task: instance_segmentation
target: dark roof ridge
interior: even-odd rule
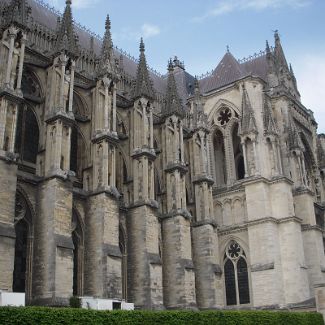
[[[95,33],[88,28],[78,22],[74,19],[73,20],[73,25],[78,29],[83,32],[87,33],[91,37],[93,37],[102,43],[104,38],[100,36],[101,35]],[[58,10],[46,3],[42,0],[31,0],[58,17],[62,18],[63,14]],[[139,63],[137,58],[133,56],[129,53],[115,45],[113,47],[114,51],[115,50],[120,54],[125,56],[132,61],[137,64]],[[150,72],[160,78],[163,78],[164,75],[151,67],[148,65],[147,67]],[[40,25],[45,27],[51,30],[55,33],[55,29],[49,27],[43,24],[33,17],[35,21],[36,22]],[[85,50],[90,50],[86,47],[79,44],[82,46],[79,46]],[[32,11],[32,16],[33,16],[33,12]]]

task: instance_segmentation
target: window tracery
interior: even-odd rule
[[[226,305],[237,305],[246,304],[250,303],[249,289],[248,272],[245,250],[235,241],[231,241],[228,245],[225,251],[224,258],[224,274],[225,278],[226,298]]]
[[[232,114],[230,109],[227,106],[219,111],[218,117],[217,119],[222,126],[226,125],[230,120],[232,118]]]

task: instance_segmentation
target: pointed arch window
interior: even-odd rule
[[[71,228],[73,244],[74,247],[73,252],[73,296],[79,296],[83,294],[83,274],[84,252],[84,243],[83,228],[81,222],[80,216],[75,209],[73,209],[71,223]]]
[[[32,109],[28,106],[24,106],[23,108],[19,109],[18,113],[17,128],[16,135],[15,150],[19,155],[21,160],[27,162],[35,164],[37,159],[39,140],[39,129],[37,120],[35,115]]]
[[[19,192],[17,192],[15,206],[15,232],[16,236],[14,261],[13,280],[13,292],[26,292],[26,302],[29,302],[31,298],[32,286],[31,279],[32,281],[32,265],[31,261],[33,260],[33,222],[32,213],[26,200]]]
[[[121,225],[119,227],[119,247],[122,255],[121,266],[121,273],[122,287],[121,285],[122,291],[122,299],[127,300],[127,254],[126,237],[125,232]]]
[[[225,279],[226,299],[226,303],[228,306],[235,305],[249,304],[250,302],[249,288],[248,271],[246,256],[245,252],[239,244],[235,241],[231,241],[228,245],[225,252],[224,257],[224,275]]]
[[[234,158],[235,168],[235,175],[237,180],[243,179],[245,176],[245,169],[243,156],[242,147],[241,143],[240,138],[238,135],[238,123],[235,123],[235,124],[232,131],[232,141]]]
[[[215,168],[215,182],[217,186],[223,186],[227,184],[227,168],[226,164],[225,145],[225,140],[223,135],[221,131],[217,129],[213,137],[214,158]]]

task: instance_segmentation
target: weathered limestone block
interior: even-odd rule
[[[307,269],[309,286],[311,297],[313,294],[313,288],[316,284],[325,282],[325,259],[323,247],[323,236],[321,231],[315,227],[309,226],[303,226],[302,232],[303,244],[305,259],[305,266]]]
[[[67,304],[72,292],[73,256],[73,245],[71,235],[72,201],[71,183],[57,178],[49,178],[39,185],[39,201],[37,219],[35,223],[35,243],[33,277],[33,301],[37,304],[56,305]]]
[[[163,276],[164,298],[164,304],[166,308],[174,309],[179,308],[196,308],[195,290],[194,267],[192,259],[191,239],[190,228],[190,221],[182,216],[177,215],[169,218],[165,218],[162,222],[163,256]]]
[[[17,178],[16,174],[17,172],[17,166],[13,164],[7,164],[4,160],[0,160],[0,237],[0,289],[12,291],[13,276],[15,249],[15,231],[14,227],[15,207],[16,188]]]
[[[13,228],[6,230],[6,234],[3,233],[3,229],[0,224],[0,288],[3,290],[12,291],[13,277],[14,264],[15,246],[15,240],[14,236],[15,234]],[[9,233],[11,233],[11,237],[9,237]]]
[[[280,250],[282,265],[283,281],[283,286],[285,301],[286,304],[297,303],[304,301],[310,298],[310,293],[308,277],[306,268],[301,229],[301,224],[294,219],[281,222],[279,225],[279,230]]]
[[[15,199],[17,180],[17,165],[11,164],[6,163],[4,160],[0,160],[0,180],[1,178],[0,187],[0,204],[1,208],[0,213],[0,222],[8,224],[13,224],[14,220],[15,212]]]
[[[301,228],[300,220],[294,216],[293,201],[291,189],[291,183],[285,178],[272,182],[268,182],[264,180],[250,182],[245,184],[249,225],[248,229],[250,253],[253,302],[254,305],[275,305],[296,303],[309,299],[309,294],[308,281],[305,269],[305,258],[303,254]],[[257,268],[256,265],[270,265],[273,263],[274,267],[269,269]]]
[[[276,224],[272,222],[265,222],[249,226],[248,233],[250,252],[251,272],[252,294],[251,303],[256,306],[284,304],[283,281],[280,254],[278,230]],[[273,265],[269,268],[256,267],[263,265]]]
[[[122,298],[122,277],[121,273],[122,267],[122,256],[119,247],[119,209],[117,200],[106,192],[102,192],[89,197],[88,202],[88,210],[85,222],[86,231],[85,236],[85,275],[84,294],[104,298]]]
[[[302,191],[304,192],[299,192],[294,196],[295,208],[295,213],[297,217],[302,219],[302,228],[303,248],[305,259],[305,268],[307,269],[309,284],[310,295],[312,298],[314,291],[314,285],[325,282],[325,261],[323,239],[322,231],[316,226],[316,222],[314,204],[314,197],[312,193],[308,191]]]
[[[316,284],[314,287],[315,296],[316,300],[316,304],[317,312],[321,313],[323,316],[325,322],[325,284],[323,283],[319,283],[321,284]]]
[[[138,307],[149,309],[163,309],[162,275],[161,260],[159,254],[159,223],[154,210],[146,205],[131,208],[127,218],[128,238],[128,284],[129,300],[133,302]]]
[[[198,308],[203,309],[209,309],[219,307],[223,305],[223,301],[218,301],[217,294],[217,288],[216,281],[220,281],[221,269],[217,263],[219,254],[217,236],[216,232],[211,224],[205,224],[192,227],[193,255],[193,260],[195,268],[196,298]]]

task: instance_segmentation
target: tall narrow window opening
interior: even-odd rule
[[[235,305],[248,304],[250,303],[249,284],[247,263],[246,259],[246,255],[244,251],[240,245],[235,241],[231,241],[227,247],[224,256],[224,274],[225,278],[226,300],[226,305]]]

